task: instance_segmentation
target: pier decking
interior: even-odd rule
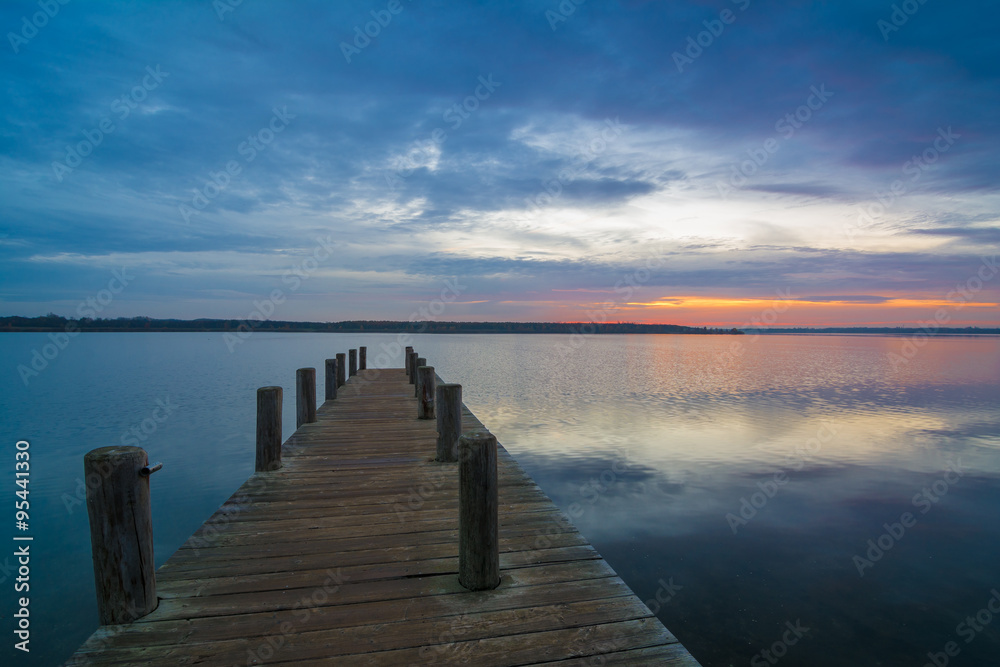
[[[477,665],[699,665],[501,446],[498,453],[501,584],[494,591],[470,592],[458,583],[458,464],[435,462],[435,420],[417,420],[414,393],[403,369],[363,371],[342,386],[337,399],[327,401],[318,409],[316,422],[304,424],[284,443],[280,470],[254,474],[156,573],[159,603],[155,611],[129,624],[100,627],[66,664],[167,665],[190,664],[227,665],[265,664],[408,665],[467,663]],[[463,408],[463,430],[483,426],[471,412]]]

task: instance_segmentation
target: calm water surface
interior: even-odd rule
[[[621,575],[705,666],[785,664],[790,665],[923,665],[955,641],[950,666],[1000,665],[1000,620],[987,606],[1000,607],[1000,338],[930,340],[906,363],[891,363],[906,339],[851,336],[607,336],[578,340],[565,336],[417,336],[415,345],[446,380],[463,384],[465,400]],[[79,335],[26,387],[15,369],[49,341],[44,333],[0,335],[4,380],[0,417],[3,487],[14,495],[14,443],[22,438],[31,442],[32,637],[30,657],[12,650],[13,548],[0,550],[0,616],[5,622],[3,656],[21,658],[17,664],[56,665],[87,637],[97,625],[86,509],[82,502],[82,456],[92,448],[118,443],[135,426],[151,459],[165,464],[152,479],[155,550],[159,565],[252,473],[256,387],[284,385],[286,437],[294,420],[294,370],[365,344],[372,363],[394,335],[256,334],[230,354],[219,334],[108,334]],[[169,416],[149,433],[157,405],[171,405]],[[13,545],[13,504],[1,535]]]

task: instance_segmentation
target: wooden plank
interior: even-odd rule
[[[253,474],[157,572],[158,608],[132,624],[99,628],[66,664],[124,665],[229,664],[361,665],[424,664],[528,665],[657,664],[690,667],[698,664],[641,602],[501,445],[497,449],[500,564],[501,583],[496,589],[471,593],[458,583],[458,464],[435,462],[437,439],[434,420],[417,420],[413,388],[400,368],[354,375],[316,413],[317,422],[305,423],[282,445],[282,468]],[[486,427],[463,405],[463,431]]]

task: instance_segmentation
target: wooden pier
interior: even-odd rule
[[[283,444],[280,469],[255,473],[155,574],[157,608],[127,624],[101,626],[68,661],[68,665],[244,665],[293,663],[297,665],[422,665],[426,664],[521,665],[699,665],[501,446],[497,448],[500,585],[492,590],[470,592],[459,583],[459,464],[435,461],[436,421],[417,418],[417,399],[404,369],[358,371]],[[462,432],[484,426],[462,405]]]

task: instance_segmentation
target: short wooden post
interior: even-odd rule
[[[256,462],[255,467],[255,472],[263,472],[275,470],[281,467],[282,408],[283,398],[283,391],[281,386],[260,387],[257,392]]]
[[[357,375],[358,366],[357,361],[357,349],[349,349],[349,378]]]
[[[435,389],[436,379],[434,367],[426,366],[421,366],[417,369],[419,390],[417,405],[417,415],[419,419],[435,419]]]
[[[338,364],[336,359],[325,359],[325,400],[333,400],[337,398],[337,368]]]
[[[345,353],[336,353],[337,367],[337,386],[340,387],[346,383],[346,378],[347,362]]]
[[[367,370],[367,346],[359,346],[359,359],[358,370]]]
[[[410,352],[408,359],[408,375],[410,384],[415,384],[416,380],[416,375],[415,370],[418,357],[418,352]]]
[[[404,366],[406,374],[409,378],[410,375],[410,356],[413,351],[413,346],[406,346],[404,352]]]
[[[420,374],[417,372],[420,366],[426,366],[426,359],[419,356],[413,363],[413,379],[415,388],[414,393],[415,398],[420,396]]]
[[[125,446],[95,448],[84,456],[86,502],[89,516],[94,572],[99,616],[101,625],[127,624],[150,613],[157,607],[149,483],[147,453],[139,447]]]
[[[458,384],[444,383],[436,386],[435,408],[438,435],[436,450],[436,460],[442,462],[453,462],[457,460],[457,450],[459,438],[462,432],[462,386]]]
[[[301,368],[296,371],[296,428],[300,427],[305,423],[311,423],[316,421],[316,391],[315,368]]]
[[[475,591],[494,589],[499,583],[498,489],[497,478],[497,442],[495,437],[486,430],[473,430],[462,435],[459,441],[459,583],[467,589]]]

